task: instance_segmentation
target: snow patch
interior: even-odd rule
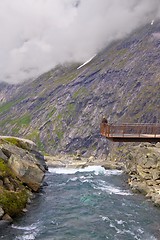
[[[91,62],[91,60],[97,55],[92,56],[89,60],[88,60],[77,68],[78,69],[82,68],[84,66],[90,62]]]

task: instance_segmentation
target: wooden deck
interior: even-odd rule
[[[101,135],[112,141],[117,142],[160,142],[160,124],[128,124],[116,125],[105,123],[101,123],[100,129]]]

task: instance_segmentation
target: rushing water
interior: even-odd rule
[[[43,188],[43,192],[39,194],[29,207],[29,211],[23,216],[14,221],[14,224],[5,229],[0,229],[0,239],[9,240],[32,240],[36,239],[41,240],[101,240],[105,239],[114,240],[160,240],[160,210],[155,207],[141,195],[132,194],[124,180],[124,174],[120,171],[105,170],[101,167],[89,167],[81,170],[71,169],[50,169],[46,176],[46,181],[49,185]]]

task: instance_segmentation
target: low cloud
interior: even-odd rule
[[[0,81],[12,83],[17,83],[34,77],[52,68],[59,63],[63,63],[67,61],[74,61],[83,62],[90,58],[102,48],[115,39],[121,38],[139,26],[150,22],[154,19],[160,17],[160,7],[159,0],[71,0],[1,0],[0,3],[0,29],[1,33],[0,42],[1,49],[0,54]]]

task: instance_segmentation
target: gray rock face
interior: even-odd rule
[[[7,223],[11,223],[13,221],[12,217],[16,216],[16,215],[25,210],[26,204],[29,203],[30,199],[33,196],[32,191],[37,192],[40,188],[42,186],[42,182],[47,168],[44,159],[43,155],[41,153],[37,152],[35,144],[33,142],[26,139],[22,139],[13,137],[5,137],[0,136],[0,197],[0,228],[6,226]]]
[[[38,161],[34,159],[32,155],[28,154],[26,155],[28,156],[22,155],[24,156],[19,156],[12,154],[10,158],[9,159],[8,164],[12,170],[21,181],[26,184],[32,189],[35,191],[38,191],[39,187],[40,188],[42,181],[44,177],[44,171],[41,170],[43,169],[40,169],[38,165],[39,165]]]
[[[160,167],[159,169],[160,163],[160,151],[157,147],[150,144],[150,146],[148,143],[147,147],[145,146],[140,146],[132,147],[132,150],[130,150],[130,154],[133,156],[133,160],[128,160],[126,155],[126,168],[127,170],[130,175],[129,184],[134,191],[137,191],[142,193],[148,197],[154,202],[156,206],[160,206]],[[131,170],[134,169],[134,172]]]
[[[8,161],[8,157],[4,154],[2,150],[0,148],[0,159],[1,159],[7,162]]]
[[[32,149],[35,149],[35,144],[32,144],[32,142],[27,142],[27,140],[18,139],[18,144],[16,141],[16,145],[12,144],[6,141],[14,142],[15,138],[10,137],[8,138],[1,137],[4,141],[0,146],[0,150],[5,157],[5,161],[12,171],[16,176],[18,178],[30,188],[34,191],[38,191],[41,186],[44,176],[46,168],[43,156],[39,153]],[[6,177],[3,181],[5,186],[10,190],[13,190],[12,186],[7,178]],[[26,149],[23,147],[26,146]],[[22,147],[17,147],[20,146]]]

